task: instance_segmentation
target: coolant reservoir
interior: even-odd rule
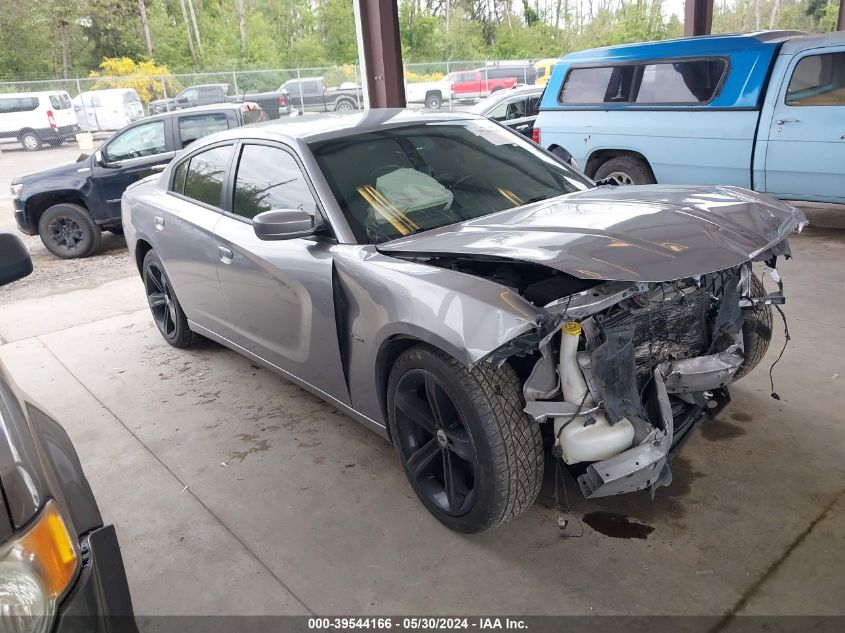
[[[570,465],[585,461],[598,461],[610,458],[631,446],[635,434],[633,426],[629,420],[623,418],[611,426],[602,414],[597,414],[592,418],[579,417],[568,423],[566,419],[555,419],[555,433],[559,440],[564,461]],[[587,386],[581,369],[577,362],[577,351],[582,329],[578,322],[566,322],[562,327],[559,367],[564,400],[575,405],[583,404],[584,409],[593,408],[593,402],[587,394]]]
[[[612,426],[608,423],[603,415],[596,415],[594,423],[588,424],[593,421],[588,418],[578,418],[563,428],[559,436],[562,455],[565,462],[570,465],[587,461],[598,461],[610,458],[630,447],[634,439],[634,428],[629,420],[622,418]]]

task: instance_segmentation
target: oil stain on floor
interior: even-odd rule
[[[594,530],[606,536],[614,538],[633,539],[638,539],[645,540],[654,531],[653,527],[630,519],[625,515],[613,512],[599,511],[595,511],[584,514],[583,521]]]

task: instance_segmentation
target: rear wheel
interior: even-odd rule
[[[39,221],[39,235],[45,247],[56,256],[67,259],[86,257],[97,251],[100,245],[101,235],[101,230],[84,207],[70,203],[61,203],[48,208],[42,215]]]
[[[335,107],[336,111],[343,112],[349,112],[357,109],[356,104],[352,100],[346,99],[342,99],[337,102]]]
[[[425,103],[425,107],[429,109],[439,109],[442,104],[442,100],[440,96],[436,94],[431,94],[426,96]]]
[[[64,139],[51,139],[46,142],[51,146],[54,147],[59,147],[63,145],[64,141]]]
[[[392,369],[388,384],[388,416],[391,434],[399,460],[413,489],[426,508],[442,523],[459,532],[474,533],[491,529],[516,517],[534,503],[542,482],[544,452],[539,425],[524,414],[519,380],[508,364],[497,369],[483,363],[469,369],[447,354],[420,344],[409,349],[398,358]]]
[[[41,149],[43,144],[42,140],[38,134],[32,130],[28,130],[23,132],[19,138],[19,140],[23,147],[27,151],[37,151]]]
[[[620,185],[634,185],[655,184],[656,180],[649,165],[642,160],[637,158],[625,156],[610,159],[601,165],[596,172],[594,178],[596,180],[601,180],[609,178],[614,180]]]
[[[199,340],[199,336],[191,331],[186,317],[177,299],[172,286],[160,259],[154,250],[150,250],[145,256],[142,269],[142,275],[149,306],[155,323],[164,339],[172,346],[180,348],[188,347]]]

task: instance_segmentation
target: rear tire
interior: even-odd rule
[[[497,369],[483,362],[470,369],[443,352],[425,345],[417,345],[400,354],[391,371],[387,388],[388,424],[397,455],[412,487],[424,506],[444,525],[459,532],[476,533],[494,528],[518,516],[534,503],[542,482],[544,458],[540,427],[524,412],[520,381],[508,364]],[[437,402],[436,413],[431,401]]]
[[[154,250],[149,250],[144,258],[142,269],[142,276],[149,305],[153,319],[163,338],[171,345],[178,348],[185,348],[197,342],[201,338],[190,329],[187,319],[179,303],[172,286],[159,257]]]
[[[429,109],[440,109],[442,104],[442,100],[440,96],[435,94],[427,95],[425,101],[425,107]]]
[[[770,305],[763,305],[754,309],[751,315],[743,321],[742,331],[745,359],[733,379],[738,380],[748,374],[761,362],[767,351],[771,340],[773,323],[773,313]],[[762,281],[756,275],[752,274],[751,279],[751,297],[761,297],[765,295],[765,291]]]
[[[65,259],[88,257],[99,249],[101,238],[101,230],[84,207],[70,203],[61,203],[48,208],[41,216],[39,223],[39,234],[43,244],[50,252],[59,257]]]
[[[18,140],[26,151],[37,151],[42,150],[43,142],[40,136],[35,132],[31,130],[22,132]]]
[[[335,111],[342,112],[349,112],[353,111],[357,109],[357,104],[353,101],[349,99],[341,99],[336,102]]]
[[[622,156],[608,160],[599,167],[595,173],[594,180],[602,180],[608,178],[616,180],[619,185],[636,185],[655,184],[656,180],[649,165],[644,161],[637,158],[626,156]]]
[[[46,142],[51,146],[54,147],[59,147],[63,145],[65,141],[63,140],[65,139],[51,139]]]

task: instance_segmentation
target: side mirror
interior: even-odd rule
[[[96,165],[101,166],[105,166],[106,164],[103,152],[100,150],[96,150],[94,154],[94,161]]]
[[[255,234],[259,239],[268,241],[292,239],[312,235],[323,223],[314,215],[299,209],[283,209],[263,212],[253,217],[253,226]]]
[[[17,236],[7,233],[2,233],[0,236],[0,286],[19,280],[29,275],[33,270],[32,262],[29,254],[23,243]]]

